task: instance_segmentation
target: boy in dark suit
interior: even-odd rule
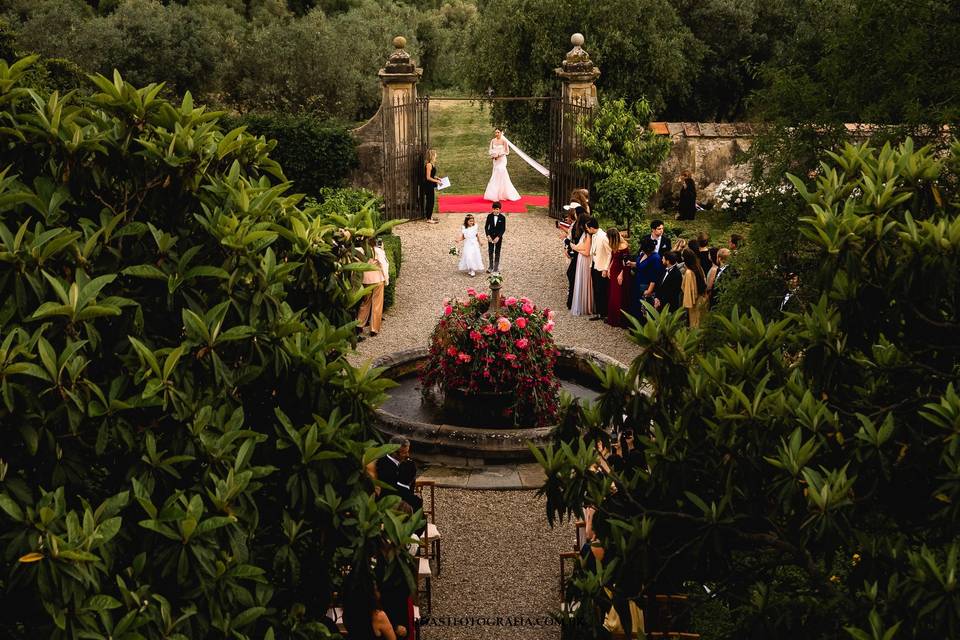
[[[660,312],[666,308],[675,310],[681,307],[682,276],[680,270],[677,266],[679,256],[674,252],[669,252],[663,256],[662,261],[666,271],[654,288],[654,306]]]
[[[503,236],[506,228],[506,221],[504,216],[501,212],[501,203],[499,201],[492,203],[492,211],[487,217],[485,223],[484,230],[488,243],[488,273],[498,273]]]

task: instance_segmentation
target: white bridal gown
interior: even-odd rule
[[[484,267],[479,242],[477,237],[479,228],[476,224],[469,227],[462,227],[462,233],[464,238],[464,242],[459,267],[459,271],[483,271]]]
[[[502,139],[493,138],[489,147],[489,154],[493,160],[493,171],[484,194],[484,199],[490,201],[502,201],[506,200],[513,201],[520,200],[521,196],[512,184],[507,169],[507,156],[510,150],[506,142]]]

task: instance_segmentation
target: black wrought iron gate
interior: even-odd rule
[[[429,97],[413,99],[398,98],[393,104],[381,111],[383,162],[383,189],[386,219],[420,219],[426,216],[423,203],[427,187],[424,181],[426,154],[430,146],[429,115]],[[593,109],[588,102],[561,98],[546,99],[550,100],[550,132],[548,158],[550,174],[549,213],[553,218],[562,219],[565,213],[562,207],[570,201],[571,193],[576,188],[591,188],[591,182],[588,176],[576,167],[575,161],[585,156],[585,150],[577,130],[577,124],[590,118]]]
[[[423,202],[426,187],[424,181],[424,169],[429,142],[429,98],[406,99],[398,98],[393,104],[381,111],[383,162],[383,190],[386,219],[419,219],[425,216]]]
[[[578,188],[590,189],[592,185],[588,175],[576,167],[575,161],[586,155],[581,138],[577,132],[577,124],[586,121],[592,115],[592,108],[586,100],[570,100],[556,97],[551,103],[549,155],[550,183],[550,194],[549,213],[553,218],[562,219],[565,213],[562,207],[570,202],[571,192]]]

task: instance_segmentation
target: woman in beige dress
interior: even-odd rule
[[[686,248],[681,255],[686,268],[683,275],[682,288],[683,306],[687,309],[690,328],[699,327],[708,305],[706,278],[697,255],[692,249]]]

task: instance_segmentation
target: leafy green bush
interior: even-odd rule
[[[668,157],[670,141],[655,134],[647,127],[652,115],[650,106],[645,99],[628,105],[624,99],[601,102],[589,119],[578,123],[577,132],[588,155],[585,159],[577,161],[577,166],[594,180],[593,189],[597,212],[617,221],[619,227],[632,231],[633,226],[646,210],[650,200],[660,186],[660,164]]]
[[[334,217],[299,205],[264,139],[220,128],[216,114],[194,107],[189,93],[178,105],[157,98],[158,86],[137,89],[119,78],[94,77],[96,94],[60,96],[22,86],[29,59],[10,66],[0,61],[0,107],[5,124],[0,157],[0,417],[0,551],[6,568],[0,578],[0,636],[7,638],[323,638],[319,623],[334,591],[370,594],[373,557],[412,580],[406,553],[394,553],[417,524],[395,513],[396,497],[375,502],[364,466],[386,452],[371,435],[367,414],[390,384],[374,371],[353,369],[344,358],[355,340],[352,321],[360,293],[352,277],[366,266],[372,237],[392,226],[375,227],[369,208]]]
[[[320,196],[323,188],[343,186],[351,171],[356,168],[358,161],[355,140],[346,126],[322,121],[309,115],[295,116],[276,114],[259,114],[255,113],[229,120],[229,125],[244,126],[252,133],[278,142],[273,154],[297,189],[310,195]]]
[[[663,593],[690,593],[695,620],[703,620],[703,608],[723,609],[723,637],[837,639],[952,638],[960,632],[960,597],[955,578],[960,567],[960,341],[960,172],[960,142],[944,155],[929,148],[915,150],[910,139],[898,147],[850,146],[825,158],[811,190],[799,178],[789,178],[806,207],[798,229],[814,249],[818,263],[805,280],[812,302],[807,309],[767,322],[758,311],[714,313],[712,333],[688,329],[682,311],[659,314],[650,307],[648,322],[634,324],[630,338],[644,350],[626,373],[609,368],[597,406],[578,408],[562,424],[580,424],[580,430],[565,429],[540,456],[547,478],[544,489],[550,520],[581,514],[588,504],[597,508],[593,524],[605,553],[597,572],[580,571],[573,579],[566,599],[581,601],[575,615],[595,630],[600,624],[591,613],[611,606],[602,586],[611,588],[616,601]],[[607,440],[610,425],[634,429],[639,456],[633,467],[595,474],[595,439]]]

